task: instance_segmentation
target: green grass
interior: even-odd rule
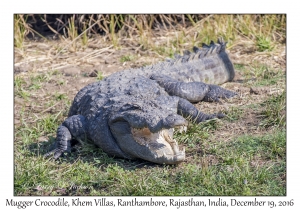
[[[30,95],[30,93],[25,90],[24,91],[25,80],[20,76],[16,76],[14,80],[14,91],[15,95],[16,95],[27,100]]]
[[[215,132],[225,129],[221,120],[211,120],[197,125],[191,123],[186,133],[174,135],[180,145],[185,145],[187,154],[191,159],[187,162],[177,166],[163,166],[150,164],[142,161],[131,161],[109,157],[90,142],[85,142],[83,146],[76,147],[75,151],[58,161],[46,160],[41,156],[49,148],[42,142],[37,142],[40,136],[48,136],[50,142],[54,142],[55,131],[62,119],[62,113],[60,112],[56,115],[46,115],[38,120],[34,125],[24,125],[16,129],[15,160],[15,195],[138,195],[158,195],[274,195],[285,195],[286,141],[286,131],[281,128],[272,134],[262,135],[240,135],[227,142],[212,140]],[[282,100],[275,97],[268,100],[276,103]],[[229,113],[233,112],[232,117],[240,112],[233,108]],[[240,119],[234,117],[234,122]],[[215,160],[212,164],[211,160]]]
[[[97,77],[96,77],[98,81],[101,81],[104,77],[103,78],[103,73],[102,72],[98,72],[97,75]]]
[[[259,36],[257,38],[257,43],[258,51],[262,52],[267,51],[272,51],[274,49],[274,45],[271,41],[269,37]]]
[[[186,149],[187,151],[189,150],[193,150],[198,147],[199,143],[204,139],[208,139],[216,129],[218,127],[220,127],[221,122],[216,119],[212,119],[207,121],[200,124],[196,124],[192,123],[189,125],[187,131],[185,132],[179,133],[181,132],[176,132],[174,138],[177,140],[179,144],[184,144],[188,146]]]
[[[266,65],[256,62],[252,62],[251,66],[238,64],[239,65],[235,65],[235,68],[241,72],[245,78],[245,83],[249,86],[256,86],[254,87],[264,86],[277,85],[275,84],[281,83],[281,84],[285,83],[286,76],[284,71],[281,69],[273,69]]]
[[[190,163],[179,166],[145,166],[141,168],[135,167],[136,163],[131,163],[127,161],[115,161],[112,159],[104,165],[107,161],[105,155],[98,152],[98,159],[91,161],[86,161],[83,159],[68,159],[61,161],[46,161],[41,157],[34,154],[25,149],[20,149],[19,153],[16,157],[15,172],[15,193],[18,194],[36,193],[53,195],[62,190],[69,195],[83,195],[87,193],[91,195],[196,195],[285,195],[285,179],[279,177],[285,177],[285,130],[271,135],[261,136],[242,136],[228,143],[219,143],[206,148],[205,155],[197,158],[205,160],[208,155],[214,155],[218,157],[218,163],[210,166],[206,164],[196,164]],[[48,189],[41,190],[37,193],[34,189],[39,186],[48,187],[53,186],[52,191]],[[89,189],[84,189],[70,190],[72,185],[83,186]],[[89,148],[93,150],[88,152],[94,156],[95,149]],[[28,162],[28,155],[30,158]]]
[[[286,125],[286,91],[284,91],[284,92],[277,96],[273,96],[261,104],[263,108],[261,112],[261,116],[263,119],[261,123],[261,126],[267,127],[274,126],[281,127],[285,127]]]
[[[135,57],[132,55],[125,55],[121,57],[120,61],[123,63],[128,61],[132,61]]]
[[[17,95],[24,99],[28,100],[31,95],[29,92],[21,88],[20,90],[16,92],[16,96]]]
[[[244,112],[243,108],[237,107],[231,107],[226,113],[225,121],[226,120],[227,120],[231,122],[237,121],[243,116]]]

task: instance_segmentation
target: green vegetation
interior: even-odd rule
[[[286,126],[286,93],[284,90],[284,92],[277,96],[273,96],[269,98],[269,99],[262,103],[263,110],[261,111],[261,115],[263,118],[263,122],[262,120],[261,125],[267,127],[271,126],[284,127]]]
[[[227,111],[226,115],[226,119],[229,121],[233,122],[238,120],[243,116],[244,112],[243,108],[237,107],[231,107],[229,111]]]
[[[25,27],[29,26],[26,24],[26,19],[25,21],[23,15],[15,15],[14,18],[14,44],[16,48],[22,49],[23,47],[24,40],[26,36],[28,33],[28,28]]]
[[[41,37],[41,35],[29,27],[33,20],[38,20],[47,24],[39,27],[49,27],[56,35],[61,36],[62,31],[65,38],[70,39],[71,44],[67,46],[72,51],[78,51],[76,42],[80,42],[86,47],[90,35],[98,31],[104,32],[115,47],[119,47],[123,44],[121,40],[125,37],[133,38],[137,33],[138,42],[144,50],[157,48],[155,42],[151,39],[155,36],[153,29],[160,28],[164,31],[179,29],[182,32],[176,32],[175,36],[165,39],[163,46],[172,49],[182,49],[187,42],[193,45],[198,45],[203,42],[208,43],[212,40],[216,40],[219,36],[228,41],[229,48],[233,47],[233,42],[237,43],[242,35],[254,43],[258,51],[271,51],[275,48],[275,43],[285,41],[286,15],[114,15],[110,15],[47,15],[43,17],[39,15],[15,15],[15,46],[20,49],[25,38],[28,33],[36,34]],[[67,24],[61,26],[64,21]],[[160,49],[157,53],[162,53]],[[51,22],[51,20],[60,20],[56,21]],[[161,55],[166,56],[166,54]]]
[[[257,43],[258,51],[262,52],[265,51],[272,51],[274,49],[274,45],[271,41],[269,37],[259,36],[257,38]]]
[[[248,66],[242,65],[235,65],[235,68],[241,72],[242,72],[246,80],[247,85],[252,86],[266,86],[280,84],[284,84],[285,82],[286,77],[285,73],[286,72],[281,69],[273,69],[266,65],[256,62],[254,62],[250,65],[246,65]]]
[[[102,72],[98,72],[97,75],[97,77],[96,77],[98,81],[102,80],[104,77],[103,78],[103,73]]]
[[[128,61],[132,61],[134,58],[134,56],[132,55],[125,55],[121,57],[120,61],[123,63]]]
[[[14,82],[15,111],[14,116],[14,195],[104,195],[108,196],[119,195],[250,195],[286,195],[286,81],[284,57],[286,33],[286,15],[113,15],[104,15],[15,15],[14,33],[16,66],[24,68],[28,63],[27,72],[15,73]],[[240,96],[221,103],[200,103],[196,105],[202,112],[215,113],[220,111],[226,114],[225,118],[212,120],[199,124],[190,123],[186,132],[176,131],[174,137],[186,151],[186,161],[178,165],[159,165],[139,160],[128,160],[113,158],[108,156],[88,140],[74,147],[74,151],[59,160],[45,159],[43,155],[55,140],[57,128],[67,116],[69,107],[78,89],[89,83],[102,79],[111,72],[107,72],[109,65],[118,70],[125,62],[138,66],[154,63],[196,46],[215,40],[221,36],[226,40],[237,72],[237,80],[223,87],[239,92]],[[91,70],[75,75],[65,75],[61,70],[70,64],[78,65]],[[52,43],[45,35],[33,30],[33,17],[36,21],[36,28],[48,29],[59,39]],[[28,35],[44,37],[39,49],[36,45],[39,41],[32,42]],[[93,69],[99,69],[97,77],[88,77]],[[118,53],[122,48],[122,54]]]

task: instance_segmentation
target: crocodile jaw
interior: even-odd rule
[[[110,129],[120,149],[134,159],[137,158],[143,159],[148,161],[160,164],[177,164],[185,160],[185,152],[184,148],[180,150],[176,141],[173,137],[174,128],[166,129],[162,129],[156,132],[152,132],[147,128],[134,128],[130,126],[128,122],[124,121],[118,121],[110,124]]]
[[[148,128],[144,128],[140,129],[131,128],[131,131],[133,139],[139,144],[148,148],[154,153],[155,160],[151,159],[152,162],[167,164],[176,164],[183,161],[185,158],[185,147],[181,150],[180,150],[176,140],[173,137],[174,128],[168,129],[163,129],[155,133],[152,133]],[[180,126],[180,130],[181,129],[185,130],[187,128],[184,126]]]

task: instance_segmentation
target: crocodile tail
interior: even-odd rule
[[[218,37],[217,43],[219,44],[215,44],[214,41],[211,41],[209,45],[208,45],[204,43],[202,43],[202,48],[206,50],[209,49],[207,50],[215,49],[216,47],[216,52],[219,53],[225,51],[227,42],[224,42],[223,38],[221,36],[219,39]],[[196,47],[195,48],[194,46],[193,51],[196,53],[200,51],[202,50]]]
[[[184,52],[184,56],[176,56],[173,62],[174,63],[185,63],[190,61],[193,62],[197,62],[202,59],[208,59],[212,58],[213,60],[218,59],[222,61],[219,68],[211,69],[211,71],[213,71],[215,75],[218,75],[211,80],[211,77],[209,77],[210,82],[212,83],[221,84],[228,81],[232,81],[235,75],[235,73],[233,65],[226,51],[226,46],[227,44],[221,36],[220,39],[219,37],[216,44],[214,41],[211,41],[209,45],[208,45],[204,43],[202,44],[202,48],[199,48],[195,46],[193,48],[193,53],[188,52]],[[203,74],[202,70],[199,74]],[[208,73],[206,74],[210,74],[212,73]]]
[[[208,45],[204,43],[202,45],[202,49],[195,47],[194,46],[193,50],[195,54],[194,58],[196,59],[198,58],[202,58],[210,56],[217,56],[222,62],[227,71],[228,77],[228,81],[232,81],[235,75],[235,73],[233,65],[227,53],[226,52],[226,46],[227,42],[224,41],[222,37],[221,37],[217,39],[217,44],[215,44],[212,40],[209,45]]]
[[[216,43],[211,41],[209,45],[203,43],[201,48],[194,46],[193,49],[193,53],[189,51],[184,51],[183,55],[174,54],[175,59],[168,59],[167,61],[159,63],[155,65],[143,68],[142,70],[144,71],[149,69],[151,71],[151,75],[155,71],[160,71],[164,68],[164,71],[169,71],[166,69],[171,69],[171,71],[177,72],[181,71],[183,76],[182,75],[181,80],[189,80],[190,76],[185,74],[190,74],[189,70],[193,69],[194,73],[198,79],[194,78],[195,82],[196,81],[208,82],[212,84],[221,84],[228,81],[232,81],[235,75],[234,68],[232,63],[226,51],[226,46],[227,42],[224,42],[223,38],[219,38]],[[210,63],[214,63],[213,68],[210,68]],[[176,78],[181,77],[177,75]],[[190,63],[187,66],[186,63]]]

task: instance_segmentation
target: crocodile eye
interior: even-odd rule
[[[121,108],[123,111],[128,110],[141,110],[142,109],[140,105],[133,103],[128,103],[126,104]]]
[[[141,107],[137,104],[132,104],[132,107],[137,109],[141,109]]]

